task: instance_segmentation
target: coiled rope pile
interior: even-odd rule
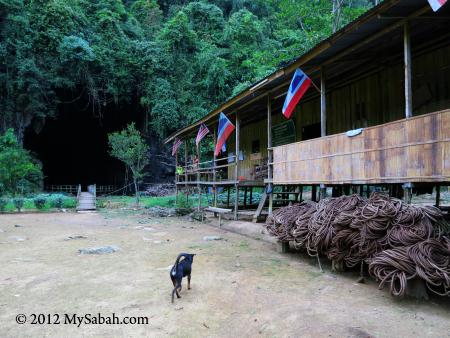
[[[432,206],[410,205],[381,193],[373,193],[368,199],[355,195],[324,199],[317,203],[309,201],[276,210],[266,221],[268,232],[282,241],[291,241],[297,249],[305,249],[311,256],[324,255],[338,267],[354,267],[364,263],[368,264],[370,275],[380,281],[380,288],[388,285],[393,296],[401,296],[405,295],[408,279],[419,278],[424,280],[429,290],[437,294],[450,296],[450,252],[449,225],[444,221],[442,211]]]

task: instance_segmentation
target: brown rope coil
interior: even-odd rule
[[[410,205],[384,194],[375,192],[368,199],[355,195],[324,199],[317,203],[309,201],[276,210],[267,220],[267,228],[270,234],[282,241],[292,241],[297,249],[304,249],[312,256],[323,254],[335,263],[343,266],[354,267],[365,262],[369,264],[369,273],[380,282],[380,288],[389,284],[391,292],[394,296],[403,296],[406,291],[407,281],[415,277],[422,278],[432,292],[442,295],[450,295],[450,240],[445,235],[450,232],[450,225],[444,221],[442,211],[432,206],[424,206]]]

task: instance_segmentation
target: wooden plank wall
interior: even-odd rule
[[[403,66],[400,59],[399,62],[381,68],[376,72],[349,83],[343,82],[343,86],[329,91],[327,98],[327,134],[331,135],[357,128],[374,126],[404,118],[404,103]],[[413,116],[450,108],[450,45],[418,56],[413,56]],[[253,166],[261,161],[250,159],[252,141],[259,139],[263,159],[267,156],[266,146],[267,142],[267,121],[265,119],[243,127],[241,131],[241,147],[244,152],[244,159],[241,163],[241,176],[252,180]],[[294,117],[296,128],[296,141],[302,141],[302,128],[311,124],[320,123],[320,99],[318,95],[307,100],[302,100],[296,109]],[[273,125],[283,122],[284,118],[280,111],[274,110]],[[230,137],[227,147],[231,152],[234,147],[234,137]],[[364,115],[360,110],[364,108]]]
[[[450,182],[450,110],[438,112],[401,120],[365,129],[360,135],[349,137],[344,133],[338,134],[317,139],[300,142],[274,148],[274,184],[343,184],[347,183],[356,184],[370,184],[416,182]]]

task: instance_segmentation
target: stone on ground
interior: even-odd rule
[[[117,246],[111,245],[108,246],[98,247],[89,248],[85,248],[79,249],[79,253],[82,254],[100,254],[113,253],[121,249]]]

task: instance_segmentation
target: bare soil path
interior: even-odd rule
[[[157,337],[163,336],[184,337],[397,337],[450,337],[450,300],[434,298],[427,302],[408,299],[398,300],[391,298],[386,290],[379,291],[375,283],[357,284],[355,274],[333,274],[327,267],[324,274],[319,272],[313,259],[294,254],[277,254],[272,244],[255,240],[206,225],[177,218],[152,218],[140,212],[126,212],[117,210],[90,214],[36,214],[0,216],[0,337],[136,336]],[[148,316],[148,325],[49,325],[32,325],[30,314],[98,314],[109,316],[114,312],[120,318],[127,316]],[[192,290],[186,290],[186,281],[183,282],[182,298],[170,303],[171,284],[168,270],[179,252],[196,253],[193,269]],[[78,249],[106,245],[116,245],[121,249],[114,253],[98,255],[80,255]],[[22,325],[16,323],[17,314],[26,314],[28,322]],[[223,240],[206,242],[203,237],[208,235],[221,236]],[[87,237],[69,240],[64,239],[75,234]]]

